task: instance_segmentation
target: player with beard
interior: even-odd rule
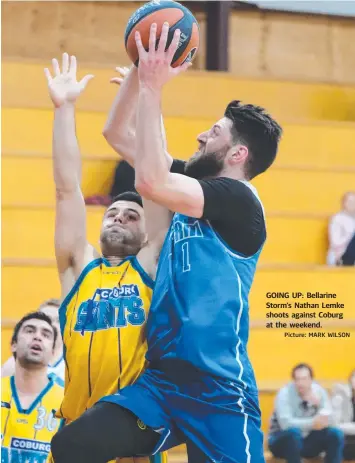
[[[104,214],[100,237],[101,256],[86,240],[86,210],[80,186],[81,168],[80,154],[75,131],[75,102],[93,76],[87,75],[79,83],[76,78],[76,57],[63,53],[62,70],[57,60],[52,59],[54,78],[46,68],[49,93],[54,105],[53,150],[53,166],[56,196],[55,252],[62,290],[63,301],[59,313],[66,365],[64,398],[57,416],[65,419],[66,425],[76,419],[102,397],[134,382],[144,370],[146,349],[145,325],[151,301],[158,256],[169,225],[169,219],[156,221],[156,217],[163,211],[162,217],[166,217],[165,208],[145,200],[144,211],[141,197],[134,193],[124,193],[115,198]],[[129,437],[149,440],[154,431],[141,426],[135,419],[135,432]],[[165,458],[158,456],[152,460],[159,463]]]
[[[1,435],[2,439],[1,458],[2,463],[18,463],[22,462],[35,463],[44,463],[50,450],[50,440],[60,425],[60,421],[54,417],[55,410],[59,408],[63,395],[63,387],[54,374],[48,374],[48,365],[53,355],[56,340],[58,333],[51,320],[48,316],[40,312],[34,312],[23,317],[16,325],[12,336],[11,345],[12,352],[15,359],[15,370],[13,376],[2,378],[1,391]]]
[[[179,32],[175,33],[172,43],[165,52],[169,27],[165,24],[156,50],[156,25],[152,25],[149,51],[144,50],[138,32],[136,39],[139,55],[138,75],[139,89],[135,146],[136,155],[135,162],[136,188],[144,196],[165,207],[167,216],[170,210],[175,212],[161,253],[147,329],[149,367],[133,385],[103,399],[77,421],[57,433],[52,444],[57,456],[56,463],[103,463],[112,455],[144,454],[170,448],[178,443],[186,442],[190,462],[264,463],[257,387],[252,367],[247,354],[249,325],[248,298],[259,256],[266,238],[266,230],[263,206],[250,180],[268,169],[275,159],[282,130],[275,120],[261,107],[236,101],[229,103],[222,118],[198,138],[200,150],[182,168],[180,173],[170,173],[160,128],[161,89],[167,81],[188,67],[171,68],[171,63],[179,42]],[[139,417],[148,428],[156,431],[149,441],[126,439],[127,432],[135,430],[135,417]],[[113,128],[121,116],[112,112],[110,143],[120,149]],[[138,72],[132,69],[126,82],[126,89],[133,87]]]

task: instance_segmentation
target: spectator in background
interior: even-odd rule
[[[341,258],[341,265],[344,266],[354,266],[355,264],[355,234],[354,234],[347,247],[345,252],[344,253]]]
[[[344,432],[345,438],[345,442],[343,456],[345,460],[355,460],[355,368],[350,375],[348,384],[338,384],[334,386],[332,397],[334,420],[335,425]]]
[[[327,258],[327,265],[342,265],[342,257],[346,251],[352,239],[354,242],[355,230],[355,192],[348,192],[343,196],[342,203],[342,210],[333,216],[330,220],[328,231],[329,241],[329,248]],[[344,265],[350,265],[345,263],[344,263]]]
[[[281,389],[277,395],[275,402],[275,409],[271,418],[271,422],[268,443],[270,450],[275,457],[284,459],[289,463],[301,463],[302,458],[314,458],[325,451],[325,463],[342,463],[344,437],[342,431],[329,426],[332,413],[331,404],[326,391],[313,380],[313,370],[308,364],[298,364],[292,371],[292,377],[293,381]]]
[[[56,341],[53,356],[48,366],[48,373],[53,373],[64,381],[65,371],[65,364],[63,356],[63,344],[60,332],[59,317],[60,300],[52,298],[45,301],[39,306],[38,311],[47,315],[51,320],[53,325],[57,331],[58,335]],[[12,355],[4,364],[1,369],[1,376],[4,377],[13,375],[15,371],[15,360]]]
[[[1,439],[1,459],[2,463],[37,462],[45,462],[50,449],[50,443],[53,436],[60,426],[61,420],[54,418],[55,411],[60,407],[63,396],[63,386],[59,384],[55,375],[48,375],[48,364],[53,354],[56,338],[58,334],[49,317],[41,312],[35,312],[27,315],[20,320],[15,327],[11,342],[11,347],[15,360],[15,367],[14,376],[2,378],[1,385]]]

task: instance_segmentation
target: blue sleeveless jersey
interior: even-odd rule
[[[172,222],[161,252],[156,281],[147,327],[148,352],[146,358],[150,361],[177,359],[189,362],[202,371],[231,380],[250,392],[257,392],[254,373],[247,354],[247,346],[249,330],[248,298],[261,248],[255,255],[247,258],[230,249],[217,234],[208,221],[189,217],[176,213],[173,217]]]

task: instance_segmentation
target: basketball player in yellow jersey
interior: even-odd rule
[[[144,203],[144,211],[140,196],[133,193],[125,193],[113,201],[104,214],[100,237],[101,256],[86,240],[86,210],[80,186],[81,160],[75,129],[75,101],[93,76],[87,75],[78,83],[76,77],[76,59],[64,53],[61,70],[57,60],[52,60],[54,77],[46,68],[49,93],[54,105],[53,152],[53,163],[56,197],[55,250],[62,291],[63,302],[60,310],[60,322],[64,345],[66,367],[64,400],[57,415],[65,419],[67,433],[71,428],[70,423],[77,419],[103,396],[113,393],[136,380],[145,367],[146,344],[144,330],[150,304],[158,256],[169,225],[169,217],[164,224],[158,219],[162,208],[148,201]],[[154,432],[135,420],[137,433],[142,434]],[[56,446],[54,441],[52,445],[53,458],[63,450],[63,446]],[[154,461],[163,461],[159,456]]]
[[[15,358],[15,371],[14,376],[2,378],[1,399],[1,436],[2,440],[1,457],[1,463],[44,463],[49,452],[51,439],[61,424],[61,420],[54,417],[54,413],[59,407],[63,397],[63,382],[53,374],[48,375],[48,364],[52,357],[57,333],[49,317],[40,311],[26,315],[18,322],[14,330],[11,343],[12,352]]]

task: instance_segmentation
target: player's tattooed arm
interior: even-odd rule
[[[69,59],[68,53],[63,53],[61,70],[57,59],[52,59],[53,71],[53,77],[48,69],[44,69],[48,84],[49,94],[54,106],[53,143],[52,147],[53,157],[53,170],[56,193],[55,251],[58,269],[62,283],[63,295],[78,276],[86,264],[96,256],[93,248],[86,241],[86,213],[84,199],[80,188],[81,172],[81,163],[80,152],[76,135],[75,118],[75,102],[93,76],[88,75],[78,82],[76,78],[77,63],[74,55]]]
[[[126,67],[116,67],[116,71],[119,73],[119,77],[115,77],[110,80],[111,83],[115,83],[120,86],[111,108],[103,130],[103,134],[109,145],[129,163],[133,168],[135,163],[136,149],[136,121],[139,86],[137,69],[133,64],[130,69]],[[161,117],[161,132],[166,159],[169,169],[173,161],[167,150],[166,138],[164,124],[162,116]]]

